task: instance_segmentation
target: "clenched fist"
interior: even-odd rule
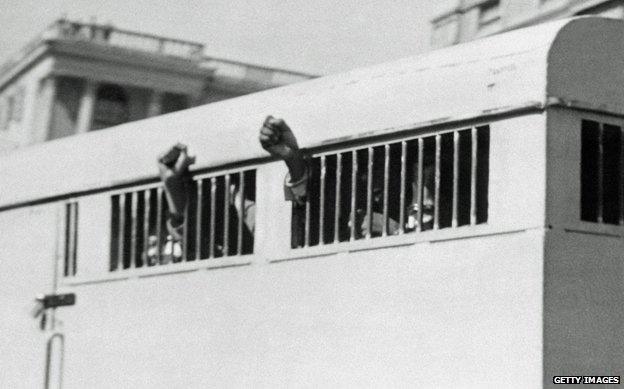
[[[273,117],[269,115],[265,120],[260,130],[259,140],[263,148],[273,156],[286,160],[293,158],[299,148],[295,137],[291,129],[282,119]]]
[[[188,170],[189,166],[195,162],[195,157],[189,156],[185,145],[178,143],[161,155],[158,160],[158,165],[161,179],[165,192],[171,216],[177,223],[181,223],[188,198],[187,190]]]

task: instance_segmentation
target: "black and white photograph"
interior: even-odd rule
[[[102,1],[88,0],[0,1],[0,251],[0,389],[369,388],[620,388],[624,374],[624,0],[392,0],[380,1],[172,0]]]

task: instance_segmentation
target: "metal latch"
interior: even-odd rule
[[[61,294],[39,295],[35,299],[42,304],[43,309],[59,307],[60,306],[67,306],[74,305],[76,298],[75,293],[69,293],[65,294]]]
[[[37,295],[35,299],[37,303],[36,307],[33,309],[32,314],[34,318],[41,316],[40,328],[43,330],[46,328],[47,314],[46,316],[46,309],[50,308],[54,308],[62,306],[70,306],[75,304],[76,298],[75,293],[67,293],[65,294],[61,294]]]

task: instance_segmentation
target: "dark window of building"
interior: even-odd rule
[[[162,109],[162,113],[164,114],[173,112],[189,108],[188,98],[186,95],[170,93],[163,93]]]
[[[307,200],[304,205],[293,204],[293,224],[292,247],[305,247],[393,235],[485,223],[488,217],[489,137],[489,125],[475,128],[454,131],[391,143],[317,155],[310,162],[310,175]]]
[[[482,4],[479,7],[478,23],[480,28],[490,25],[500,20],[500,0],[495,0],[493,1],[489,1]]]
[[[168,211],[167,204],[162,187],[156,186],[114,195],[111,198],[111,234],[110,271],[146,267],[214,258],[249,254],[253,253],[255,218],[255,170],[247,170],[226,174],[194,177],[189,183],[190,195],[181,239],[177,239],[169,233],[167,223]]]
[[[114,126],[127,122],[129,119],[129,99],[124,89],[119,86],[111,84],[104,84],[99,87],[96,96],[96,100],[94,109],[92,129],[96,130]]]
[[[48,138],[53,139],[69,136],[75,134],[81,96],[84,90],[84,81],[76,78],[64,77],[59,77],[57,82],[57,91],[52,109],[53,109]]]
[[[623,183],[622,178],[624,163],[624,158],[622,144],[623,140],[621,127],[589,120],[583,120],[581,128],[581,220],[586,221],[610,224],[622,224],[623,198]]]

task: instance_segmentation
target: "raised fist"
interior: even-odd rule
[[[188,197],[186,181],[189,180],[188,175],[188,167],[195,162],[195,157],[189,156],[186,145],[178,143],[161,155],[158,159],[158,165],[161,179],[165,191],[170,213],[178,223],[181,223]]]
[[[187,168],[195,162],[195,156],[188,156],[187,146],[183,144],[178,143],[162,154],[158,159],[158,163],[160,174],[162,181],[166,183],[168,181],[180,177],[189,170]]]
[[[263,148],[273,156],[286,160],[293,158],[299,148],[298,147],[297,140],[289,126],[281,119],[273,117],[269,115],[265,120],[260,130],[259,140]]]

